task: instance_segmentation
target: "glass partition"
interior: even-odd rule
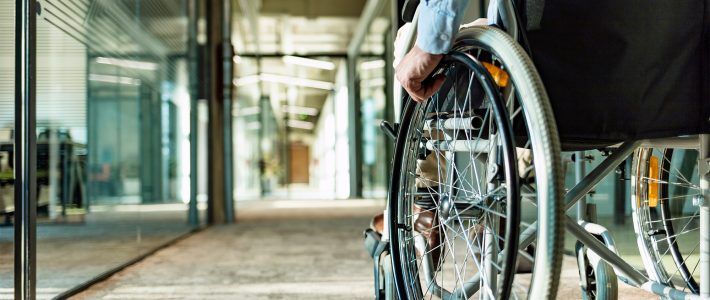
[[[67,1],[39,1],[41,9],[37,18],[37,174],[38,196],[37,221],[38,259],[38,297],[44,298],[52,297],[133,259],[189,231],[191,227],[187,223],[187,203],[189,199],[189,163],[190,95],[188,90],[187,33],[186,1],[87,1],[71,0]]]
[[[318,115],[318,120],[314,129],[314,139],[312,144],[311,179],[311,186],[323,197],[331,199],[343,199],[348,197],[350,193],[350,166],[348,126],[348,96],[346,62],[340,59],[335,76],[333,91],[328,94]]]
[[[14,228],[12,220],[12,213],[14,209],[14,160],[14,144],[13,140],[15,91],[14,87],[15,75],[15,1],[2,0],[0,4],[0,40],[4,41],[0,45],[0,280],[0,298],[9,299],[13,298],[14,289],[13,280]]]
[[[268,99],[262,99],[260,87],[254,78],[258,78],[258,58],[244,58],[238,57],[235,61],[235,76],[239,85],[235,90],[233,131],[234,135],[234,183],[236,200],[251,200],[260,198],[263,193],[269,193],[271,184],[268,180],[267,172],[272,173],[270,164],[273,164],[266,155],[262,156],[261,148],[270,149],[266,138],[262,138],[268,129],[268,124],[264,124],[265,115],[269,108]],[[255,81],[250,83],[244,79]]]
[[[362,153],[362,176],[363,196],[367,198],[385,199],[389,178],[389,164],[391,156],[391,142],[379,129],[380,124],[383,120],[392,121],[392,94],[387,92],[392,90],[390,69],[392,68],[391,63],[393,41],[391,37],[392,33],[392,6],[388,0],[371,23],[364,41],[361,46],[360,53],[355,65],[359,89],[362,142],[360,149]]]

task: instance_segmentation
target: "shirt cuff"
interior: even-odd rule
[[[449,51],[458,28],[458,24],[456,16],[448,14],[442,11],[430,4],[427,4],[428,1],[421,1],[417,27],[417,46],[427,53],[436,54],[443,54]]]

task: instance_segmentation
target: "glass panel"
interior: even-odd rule
[[[390,5],[383,5],[383,8],[371,23],[364,41],[356,64],[359,87],[362,141],[360,151],[362,151],[362,175],[363,197],[385,199],[389,175],[388,165],[390,160],[389,150],[391,142],[379,129],[380,123],[384,120],[393,121],[389,115],[392,99],[387,96],[387,89],[392,89],[388,85],[389,78],[386,69],[391,67],[384,58],[392,56],[391,49],[387,44],[393,42],[388,38],[391,31],[391,25],[390,18],[391,14]]]
[[[234,167],[234,185],[236,192],[236,200],[250,200],[260,198],[262,191],[267,192],[265,188],[270,185],[266,182],[262,182],[261,173],[272,172],[271,167],[267,167],[266,160],[262,161],[260,148],[263,132],[267,128],[262,126],[262,105],[261,92],[257,83],[244,83],[244,78],[257,78],[257,60],[252,58],[237,58],[235,66],[235,74],[241,78],[241,85],[236,89],[235,98],[233,127],[234,137],[234,165],[239,167]],[[264,102],[269,101],[264,98]]]
[[[157,0],[139,1],[40,1],[42,9],[37,22],[37,63],[38,203],[38,292],[40,298],[52,297],[173,239],[188,231],[186,204],[189,200],[189,116],[190,102],[186,54],[187,24],[185,1],[177,2]]]
[[[329,199],[343,199],[348,197],[350,193],[350,173],[348,123],[348,97],[346,61],[342,59],[337,61],[338,66],[335,74],[333,91],[327,96],[319,113],[314,133],[314,139],[312,145],[312,179],[311,184],[321,197]]]
[[[385,60],[376,57],[371,59],[360,59],[357,68],[360,75],[360,86],[362,129],[363,177],[363,196],[370,198],[386,198],[387,176],[387,143],[391,143],[379,129],[380,122],[386,118],[385,113],[386,102],[391,100],[386,98],[385,89],[386,85],[385,74]]]
[[[14,209],[14,186],[13,154],[14,146],[13,142],[14,114],[15,49],[15,1],[0,0],[0,40],[4,41],[0,45],[0,298],[10,299],[14,297],[13,279],[14,245],[14,229],[11,214]]]

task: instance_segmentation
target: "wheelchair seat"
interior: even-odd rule
[[[527,31],[533,59],[549,94],[564,150],[597,148],[630,139],[653,138],[706,133],[710,132],[710,0],[665,1],[617,0],[579,1],[546,0],[539,29]]]

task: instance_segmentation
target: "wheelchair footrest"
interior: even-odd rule
[[[388,243],[382,241],[381,235],[373,230],[368,228],[364,232],[364,236],[365,240],[364,243],[364,247],[367,252],[373,259],[377,258],[387,249]]]
[[[374,260],[374,266],[373,270],[374,274],[374,295],[376,300],[380,300],[385,299],[385,288],[386,280],[383,280],[381,276],[388,276],[381,263],[381,256],[388,248],[388,242],[382,241],[382,235],[369,228],[364,231],[364,247],[367,252]]]

